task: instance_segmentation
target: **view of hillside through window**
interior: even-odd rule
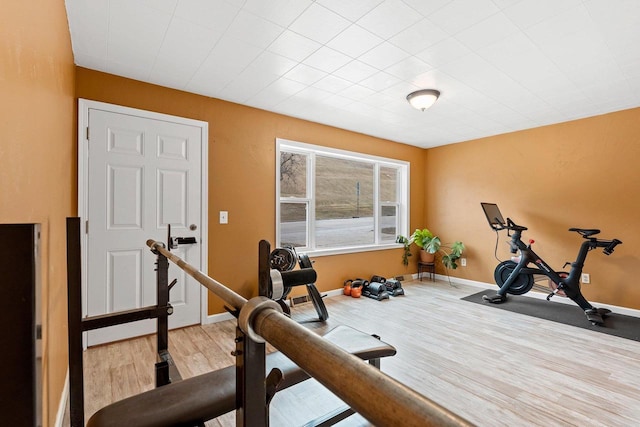
[[[313,167],[311,167],[311,155],[306,153],[295,153],[283,151],[280,155],[280,241],[282,245],[292,245],[296,247],[310,247],[313,239],[313,247],[319,249],[369,245],[376,244],[375,215],[378,208],[378,224],[379,230],[378,241],[394,242],[397,233],[398,197],[398,168],[381,166],[377,168],[375,163],[319,154],[315,155]],[[379,192],[378,205],[376,209],[376,192]]]

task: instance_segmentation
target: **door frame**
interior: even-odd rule
[[[128,107],[96,101],[78,98],[78,180],[77,184],[78,198],[78,215],[81,220],[81,224],[86,224],[88,213],[88,141],[89,109],[101,110],[113,113],[126,114],[148,119],[159,120],[197,127],[201,129],[201,215],[201,252],[200,269],[204,274],[208,274],[208,225],[209,221],[208,214],[208,122],[176,116]],[[88,257],[87,234],[85,229],[81,234],[81,250],[82,288],[82,313],[83,317],[87,316],[88,296],[88,279],[87,275]],[[201,285],[200,294],[200,324],[204,324],[208,316],[208,290]],[[86,331],[83,336],[86,348]]]

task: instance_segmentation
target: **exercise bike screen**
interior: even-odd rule
[[[493,203],[485,203],[481,203],[481,204],[490,226],[495,229],[500,226],[504,226],[505,222],[503,217],[497,205]]]

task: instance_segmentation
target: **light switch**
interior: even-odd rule
[[[228,224],[228,211],[220,211],[219,214],[219,223],[222,224]]]

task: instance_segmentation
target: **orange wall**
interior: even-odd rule
[[[567,261],[574,261],[582,238],[566,230],[571,227],[600,228],[602,238],[618,238],[624,242],[609,258],[600,249],[589,252],[584,271],[591,274],[591,284],[583,285],[583,292],[588,300],[640,309],[640,288],[634,279],[640,274],[640,265],[635,248],[640,244],[640,198],[640,173],[638,167],[640,156],[640,108],[595,117],[436,148],[428,150],[425,176],[428,201],[426,215],[428,227],[446,240],[463,240],[467,247],[468,267],[455,270],[455,276],[493,284],[493,271],[497,262],[493,256],[497,237],[489,228],[479,202],[496,202],[504,215],[529,228],[522,240],[535,239],[534,250],[557,270]],[[499,259],[508,259],[507,237],[504,231],[500,233]]]
[[[396,143],[210,98],[182,92],[77,67],[76,92],[77,97],[207,121],[209,125],[209,275],[246,297],[257,295],[258,243],[263,238],[275,243],[275,138],[282,138],[404,160],[411,161],[411,218],[424,218],[424,185],[423,181],[424,151],[418,148]],[[322,292],[341,287],[344,280],[360,276],[403,274],[416,271],[415,263],[405,268],[401,262],[401,249],[395,249],[348,255],[317,257],[315,265],[319,277],[317,285]],[[221,301],[210,295],[209,310],[210,314],[223,312]],[[229,211],[229,225],[219,225],[217,219],[219,210]]]
[[[53,425],[63,389],[67,367],[67,330],[65,217],[75,214],[76,160],[75,145],[74,68],[64,0],[41,1],[26,0],[3,2],[0,18],[0,164],[0,223],[41,223],[41,266],[43,317],[43,350],[44,426]]]

